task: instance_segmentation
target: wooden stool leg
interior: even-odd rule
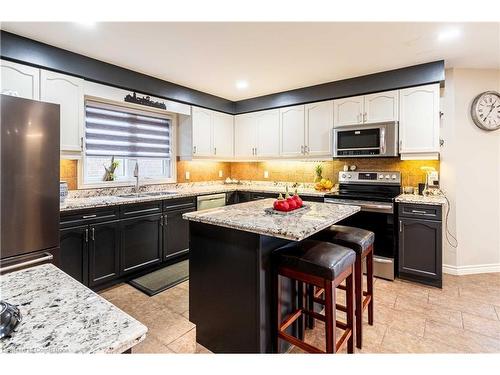
[[[366,258],[367,266],[367,294],[371,297],[370,302],[368,305],[368,321],[369,325],[373,325],[374,306],[373,283],[373,248],[372,246],[372,250],[368,253]]]
[[[314,303],[313,299],[315,290],[315,288],[312,284],[308,284],[306,285],[307,299],[307,306],[309,311],[314,311]],[[314,329],[315,325],[315,321],[313,317],[309,316],[305,319],[307,319],[307,328],[312,329]]]
[[[355,277],[354,287],[355,291],[355,303],[356,337],[356,344],[357,348],[362,349],[362,319],[363,309],[362,307],[363,293],[362,265],[361,256],[356,256],[354,277]]]
[[[354,332],[354,286],[353,279],[354,267],[351,266],[352,273],[347,277],[346,282],[346,291],[347,297],[346,299],[347,329],[351,331],[351,335],[348,340],[347,351],[349,353],[354,353],[354,338],[352,333]]]
[[[297,284],[297,308],[303,310],[304,308],[304,283],[300,281]],[[304,314],[301,314],[299,318],[298,319],[299,328],[298,335],[301,340],[305,339],[304,338],[305,332],[305,321]]]
[[[332,282],[326,282],[325,289],[325,326],[326,348],[326,353],[335,353],[335,348],[336,344],[335,335],[336,318],[335,309],[335,289]]]
[[[280,340],[278,332],[280,328],[281,322],[281,301],[280,303],[281,292],[280,277],[278,273],[276,271],[274,283],[275,285],[277,315],[276,318],[277,325],[275,343],[275,351],[276,353],[280,353]]]

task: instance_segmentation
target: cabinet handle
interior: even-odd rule
[[[80,139],[81,150],[83,151],[84,147],[83,138],[82,136]]]
[[[426,215],[427,213],[428,212],[424,211],[412,209],[411,212],[413,213]]]
[[[402,147],[402,140],[399,140],[399,150],[401,153]]]
[[[257,155],[257,148],[255,148],[255,155]]]
[[[358,113],[357,118],[357,122],[360,123],[361,123],[361,113]]]
[[[196,146],[194,146],[193,149],[193,154],[196,154]]]
[[[217,150],[215,146],[214,148],[214,155],[218,154],[217,153]]]
[[[302,144],[301,149],[301,154],[304,154],[305,152],[304,146]]]
[[[305,144],[304,149],[306,154],[309,154],[309,147],[306,145]]]
[[[363,122],[366,122],[367,120],[367,112],[364,112],[363,115]]]
[[[84,239],[86,243],[87,241],[88,243],[89,237],[89,233],[88,229],[85,229]]]
[[[98,215],[94,214],[90,214],[92,215],[83,215],[82,217],[83,219],[94,218]]]
[[[91,228],[91,240],[94,241],[95,241],[95,228]]]
[[[399,231],[402,232],[403,232],[403,229],[402,222],[403,221],[399,220]]]

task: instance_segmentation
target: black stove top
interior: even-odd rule
[[[380,184],[376,185],[370,184],[339,184],[339,192],[330,193],[325,196],[329,198],[346,199],[359,200],[383,202],[393,202],[396,196],[400,195],[400,185],[393,185],[395,184],[388,185]]]

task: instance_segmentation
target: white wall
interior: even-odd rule
[[[484,91],[491,90],[500,91],[500,70],[455,69],[446,71],[446,84],[443,102],[445,117],[443,121],[442,137],[445,141],[441,156],[441,184],[451,202],[449,226],[452,233],[456,233],[459,244],[456,250],[445,242],[443,260],[446,271],[459,274],[500,271],[500,131],[488,132],[480,130],[473,124],[470,114],[470,106],[475,96]]]

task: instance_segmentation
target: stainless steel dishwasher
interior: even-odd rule
[[[226,205],[226,195],[225,193],[221,193],[219,194],[215,194],[200,196],[197,197],[197,211],[213,208],[222,207]]]

